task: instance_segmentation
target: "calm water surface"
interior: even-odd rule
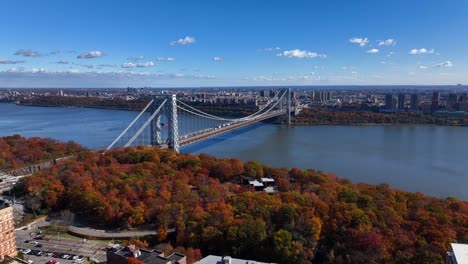
[[[385,182],[396,188],[412,191],[417,191],[440,197],[453,196],[468,201],[468,127],[416,126],[411,125],[393,126],[310,126],[290,127],[267,124],[257,124],[252,126],[183,148],[181,152],[206,153],[221,157],[235,157],[245,160],[255,160],[277,167],[291,167],[320,169],[350,179],[354,182],[379,183]],[[105,148],[127,126],[138,113],[122,111],[78,108],[50,108],[18,106],[11,104],[0,104],[0,137],[17,133],[27,137],[34,136],[55,138],[63,141],[72,140],[90,148]]]

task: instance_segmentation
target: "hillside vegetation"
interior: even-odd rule
[[[468,202],[453,198],[441,199],[392,189],[387,185],[352,184],[348,179],[340,179],[333,175],[313,170],[285,169],[271,168],[254,161],[244,163],[237,159],[222,159],[203,154],[199,155],[179,154],[172,151],[149,147],[137,147],[113,150],[105,155],[88,151],[81,151],[75,158],[59,162],[48,171],[43,171],[25,179],[22,186],[31,208],[51,212],[69,208],[80,218],[92,223],[110,228],[149,226],[158,230],[160,243],[169,241],[176,246],[199,248],[203,254],[231,255],[236,257],[274,262],[291,263],[442,263],[451,242],[468,242]],[[247,186],[237,184],[240,174],[257,177],[272,176],[276,181],[278,193],[270,194],[255,191]],[[168,235],[167,230],[175,228],[175,233]]]
[[[14,136],[0,137],[0,171],[5,171],[19,168],[30,165],[36,164],[47,161],[50,161],[56,158],[68,156],[84,149],[74,142],[62,143],[52,139],[47,139],[34,137],[28,139],[18,135],[12,135]]]

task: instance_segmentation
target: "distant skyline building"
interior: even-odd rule
[[[432,100],[431,111],[434,112],[438,110],[439,109],[440,101],[440,92],[436,91],[434,92],[433,93]]]
[[[458,107],[458,95],[454,93],[450,93],[448,96],[446,107],[446,110],[449,111],[456,111]]]
[[[410,109],[413,111],[419,111],[419,99],[418,94],[412,94],[410,100]]]
[[[386,94],[385,97],[385,109],[388,110],[396,110],[398,102],[396,97],[392,94]]]
[[[312,94],[314,102],[315,101],[321,102],[325,102],[331,100],[331,91],[321,90],[319,91],[314,91]]]
[[[400,93],[398,96],[398,109],[400,110],[404,110],[405,106],[406,95],[404,93]]]

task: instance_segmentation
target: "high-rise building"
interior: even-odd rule
[[[418,111],[419,109],[419,103],[418,94],[412,94],[410,100],[410,109],[413,111]]]
[[[405,105],[406,95],[404,93],[400,93],[398,96],[398,109],[400,110],[404,110]]]
[[[17,255],[15,233],[13,215],[13,209],[9,204],[0,199],[0,256],[0,260],[7,256],[13,257]]]
[[[433,91],[432,102],[431,108],[432,112],[438,111],[437,110],[439,109],[440,101],[440,93],[437,91],[435,91],[434,93]]]
[[[446,106],[446,110],[449,111],[455,111],[457,110],[458,98],[457,94],[453,93],[450,93],[448,97],[447,103]]]
[[[391,94],[386,94],[385,97],[385,109],[390,110],[394,109],[393,108],[393,102],[394,96]]]

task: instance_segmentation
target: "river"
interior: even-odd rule
[[[220,157],[235,157],[244,160],[256,160],[275,167],[285,167],[312,168],[334,173],[340,177],[346,177],[357,183],[362,182],[373,184],[388,183],[392,187],[409,191],[417,191],[426,194],[441,197],[453,196],[468,201],[468,127],[452,127],[421,125],[377,126],[287,126],[261,123],[182,148],[181,152],[198,153],[206,153]],[[54,138],[64,141],[72,140],[90,148],[105,148],[131,121],[138,113],[124,111],[99,109],[31,107],[0,103],[0,136],[18,134],[28,137],[34,136]]]

